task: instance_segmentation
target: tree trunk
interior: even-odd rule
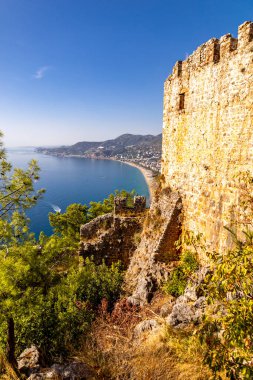
[[[14,321],[12,317],[9,317],[7,323],[8,321],[8,329],[7,346],[7,350],[6,354],[8,362],[14,367],[17,367],[17,362],[15,356],[15,340],[14,325]]]

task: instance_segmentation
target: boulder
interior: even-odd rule
[[[170,300],[161,306],[160,311],[160,316],[163,318],[167,317],[171,312],[174,304],[175,303],[173,299],[170,299]]]
[[[68,380],[76,380],[89,379],[93,378],[93,372],[85,363],[79,362],[75,361],[77,362],[73,362],[67,365],[62,372],[62,378]]]
[[[132,296],[128,297],[128,302],[133,305],[137,306],[141,306],[147,302],[151,302],[150,301],[156,288],[156,284],[154,278],[150,275],[145,276],[147,277],[142,277],[140,278],[137,286],[136,291]]]
[[[34,374],[31,374],[33,375],[29,376],[28,380],[43,380],[47,378],[43,376],[45,375],[43,374],[38,373]]]
[[[167,321],[170,325],[176,327],[174,326],[183,327],[190,323],[194,323],[198,322],[200,315],[199,309],[195,311],[194,304],[190,304],[186,302],[181,302],[183,303],[178,303],[174,306],[172,311],[170,315],[168,316]]]
[[[17,360],[18,364],[18,368],[20,372],[25,374],[28,376],[39,371],[40,367],[43,363],[42,356],[40,351],[38,347],[34,345],[31,346],[31,347],[24,350],[18,358]]]
[[[136,326],[134,330],[134,335],[133,333],[134,338],[137,338],[141,336],[145,331],[153,331],[159,328],[160,325],[158,324],[157,320],[153,319],[149,319],[151,320],[145,320],[136,325]]]
[[[204,312],[205,304],[205,298],[202,293],[201,289],[201,285],[202,285],[206,276],[210,271],[209,267],[203,267],[196,272],[195,279],[188,284],[183,295],[177,298],[175,305],[173,307],[171,312],[166,319],[169,324],[174,327],[183,327],[190,323],[196,324],[200,322],[202,318]]]
[[[88,380],[95,379],[95,372],[91,369],[84,363],[76,361],[65,364],[55,364],[48,368],[41,369],[40,373],[32,374],[27,380],[41,380],[52,379],[57,380],[55,379],[68,380],[83,380],[87,379]]]

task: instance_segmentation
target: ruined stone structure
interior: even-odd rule
[[[146,198],[144,197],[138,196],[134,198],[133,207],[129,207],[127,204],[127,199],[123,197],[116,197],[114,201],[114,212],[100,216],[82,226],[80,230],[80,242],[79,255],[85,258],[93,256],[95,263],[100,264],[104,260],[107,265],[109,265],[120,260],[125,268],[127,268],[133,253],[135,250],[139,241],[138,239],[142,230],[144,219],[146,215]]]
[[[180,252],[175,245],[181,234],[187,231],[204,235],[206,247],[212,250],[225,250],[233,244],[232,236],[225,227],[231,228],[236,232],[241,230],[248,211],[242,203],[247,192],[247,185],[243,175],[247,173],[253,177],[253,23],[247,22],[239,27],[238,40],[228,34],[219,39],[212,39],[201,46],[183,62],[177,62],[172,73],[165,82],[162,175],[162,189],[156,188],[149,211],[145,213],[145,200],[141,197],[136,197],[133,207],[128,207],[126,199],[115,198],[114,213],[94,220],[81,228],[81,256],[93,255],[98,262],[105,257],[107,264],[121,259],[127,269],[125,279],[125,291],[129,296],[128,300],[134,304],[143,304],[150,301],[159,284],[165,280],[170,272],[178,263]],[[174,307],[170,323],[174,325],[185,321],[185,314],[180,314],[182,307],[189,315],[200,316],[204,300],[190,287]],[[208,267],[203,252],[201,273],[196,283],[202,280],[202,275]],[[194,302],[190,309],[187,301]]]
[[[139,213],[143,213],[144,210],[145,212],[146,206],[146,198],[143,196],[135,196],[133,202],[133,207],[129,207],[127,203],[127,199],[128,198],[119,196],[120,197],[115,197],[114,204],[114,215],[121,215],[121,216],[125,215],[129,215],[131,214],[136,215]]]
[[[140,243],[133,255],[125,279],[125,289],[130,296],[129,301],[134,304],[143,304],[152,299],[153,294],[157,287],[167,276],[169,272],[177,263],[179,259],[179,252],[176,248],[175,243],[179,238],[181,231],[182,202],[178,192],[172,192],[168,187],[162,191],[158,189],[154,197],[142,231]]]
[[[219,250],[229,247],[232,243],[231,235],[223,226],[233,227],[233,231],[240,230],[241,214],[242,209],[240,204],[245,184],[240,178],[241,174],[248,171],[253,175],[253,23],[246,22],[239,27],[237,39],[228,34],[218,39],[213,38],[201,46],[184,61],[178,61],[174,67],[173,72],[165,82],[164,97],[163,153],[162,162],[162,171],[165,181],[165,185],[180,193],[182,199],[184,216],[183,223],[183,230],[190,230],[196,233],[202,233],[209,248]]]

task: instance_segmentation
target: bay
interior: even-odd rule
[[[32,158],[37,160],[41,170],[40,175],[40,179],[35,185],[37,189],[42,188],[46,189],[43,199],[39,200],[37,205],[27,212],[30,219],[30,228],[38,236],[40,231],[44,231],[48,235],[52,233],[48,220],[48,213],[58,211],[60,208],[62,213],[70,203],[79,203],[88,205],[90,201],[101,201],[116,189],[120,190],[124,189],[130,191],[135,189],[137,194],[146,196],[149,201],[149,190],[143,174],[136,168],[120,162],[109,160],[99,160],[87,159],[76,157],[57,157],[45,155],[38,153],[32,148],[13,148],[7,150],[8,160],[12,163],[14,167],[27,168],[28,163]]]

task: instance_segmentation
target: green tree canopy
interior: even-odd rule
[[[29,220],[25,214],[26,210],[36,204],[37,199],[42,196],[43,190],[35,191],[33,183],[39,179],[39,167],[35,161],[31,161],[27,170],[13,169],[7,158],[0,138],[0,270],[0,346],[7,349],[7,359],[15,367],[16,363],[15,354],[34,342],[45,351],[49,356],[63,354],[73,345],[78,344],[85,330],[93,318],[96,309],[104,297],[112,304],[119,295],[122,279],[122,273],[118,265],[113,265],[109,268],[104,263],[97,267],[91,260],[86,260],[82,266],[78,265],[78,257],[77,252],[80,225],[90,220],[96,213],[88,215],[88,207],[84,205],[73,204],[68,207],[65,213],[50,214],[50,222],[54,231],[53,235],[48,237],[42,232],[38,240],[29,230]],[[109,203],[113,207],[112,195],[109,201],[103,201],[103,209],[98,212],[107,212]]]

